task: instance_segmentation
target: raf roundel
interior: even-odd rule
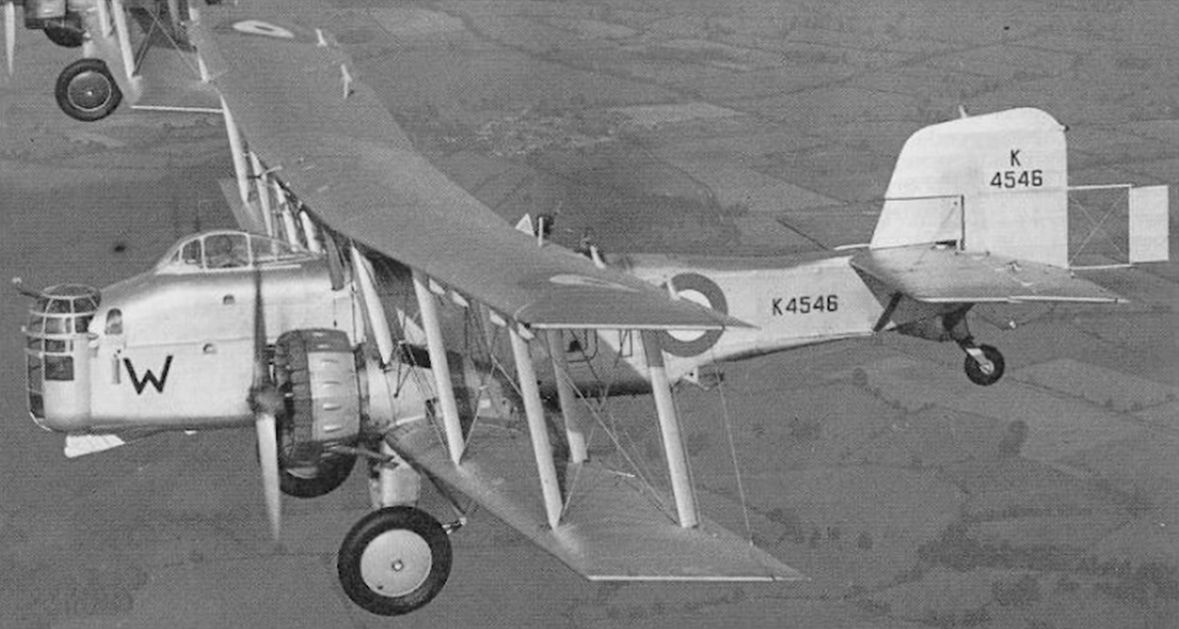
[[[697,273],[682,273],[673,277],[670,282],[677,295],[682,298],[702,305],[723,314],[728,314],[727,300],[718,285],[710,279]],[[715,330],[703,331],[665,331],[660,333],[660,343],[663,350],[675,356],[690,357],[701,354],[713,347],[719,339],[724,330]]]

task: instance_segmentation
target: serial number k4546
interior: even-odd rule
[[[789,314],[832,313],[837,311],[839,304],[837,295],[833,294],[828,295],[785,297],[771,299],[771,309],[773,316],[783,316]]]

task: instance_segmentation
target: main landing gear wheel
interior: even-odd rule
[[[425,605],[442,589],[449,575],[452,557],[452,551],[447,533],[439,523],[427,513],[411,507],[397,506],[384,508],[370,513],[358,522],[345,537],[340,548],[337,565],[339,580],[345,592],[354,603],[374,614],[390,616],[408,613]]]
[[[100,120],[113,112],[122,100],[122,93],[105,63],[99,59],[85,58],[74,62],[65,68],[58,77],[55,89],[55,96],[58,104],[64,113],[75,119],[88,122]]]
[[[982,352],[989,365],[981,365],[968,352],[964,362],[964,368],[967,376],[973,383],[983,386],[988,386],[998,381],[1004,375],[1005,365],[1003,356],[995,347],[983,344],[977,347]]]
[[[284,468],[280,470],[280,487],[284,494],[300,498],[312,498],[325,495],[333,491],[346,481],[355,465],[356,455],[335,455],[324,459],[318,466]]]

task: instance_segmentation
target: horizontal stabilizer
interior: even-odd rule
[[[951,247],[932,245],[913,246],[861,251],[850,260],[854,268],[919,301],[938,303],[1014,302],[1067,302],[1118,303],[1126,300],[1088,280],[1075,277],[1069,270],[1051,265],[1014,259],[1002,256],[958,251]]]
[[[434,478],[468,496],[589,580],[758,581],[803,580],[805,576],[733,533],[702,517],[699,527],[683,529],[653,503],[650,488],[645,491],[637,479],[593,462],[568,465],[564,482],[567,508],[556,530],[548,528],[535,468],[531,463],[527,438],[510,429],[477,422],[462,464],[455,466],[428,421],[398,428],[385,436],[392,447]]]

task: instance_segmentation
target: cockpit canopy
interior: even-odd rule
[[[294,262],[314,258],[316,254],[304,250],[296,249],[286,242],[264,236],[236,230],[216,230],[190,236],[174,245],[163,257],[157,265],[156,270],[161,273],[182,273],[214,270],[240,270],[277,263]]]

